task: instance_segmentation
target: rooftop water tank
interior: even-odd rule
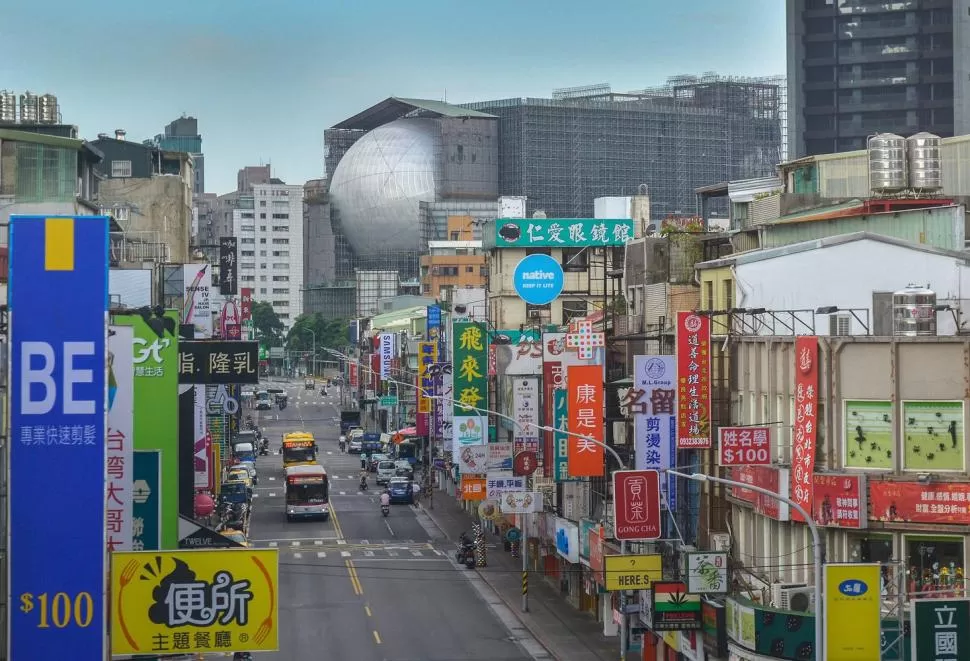
[[[893,334],[897,336],[937,336],[936,308],[937,298],[936,293],[926,287],[910,283],[906,288],[893,293]]]
[[[939,192],[943,187],[941,137],[925,132],[920,132],[906,139],[907,146],[910,187],[925,192]]]
[[[906,140],[899,135],[887,133],[870,136],[867,144],[868,154],[870,190],[874,193],[889,193],[896,192],[908,188]]]

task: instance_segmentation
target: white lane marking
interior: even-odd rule
[[[435,549],[433,551],[435,555],[441,556],[445,554],[442,551]]]
[[[387,528],[392,536],[396,536],[387,519],[384,519],[384,522]]]
[[[340,495],[344,496],[345,494],[346,496],[346,492],[344,491],[340,491],[339,494]]]
[[[363,545],[367,545],[370,543],[369,540],[365,539],[361,539],[359,543]]]
[[[277,479],[274,477],[270,476],[268,479],[271,481],[275,481]]]
[[[270,497],[275,497],[277,494],[274,492],[272,492],[268,494]]]
[[[293,541],[290,543],[291,547],[299,547],[301,544],[301,542],[299,541]]]
[[[341,545],[347,544],[347,541],[344,539],[338,539],[337,542],[340,546]]]
[[[317,539],[319,540],[314,540],[314,544],[317,545],[322,546],[323,544],[323,540]]]
[[[422,551],[416,550],[412,550],[411,552],[412,556],[416,557],[420,557],[424,555],[423,554]]]
[[[372,557],[374,556],[374,552],[372,551],[364,551],[364,556],[367,557]]]
[[[296,559],[301,559],[302,557],[302,553],[297,552],[293,554],[293,557]]]
[[[278,542],[274,541],[269,542],[269,544],[270,547],[276,547],[278,546]]]
[[[398,552],[394,551],[388,551],[388,556],[393,557],[398,557]]]
[[[317,552],[317,557],[320,558],[326,558],[327,555],[326,552],[320,551],[321,552]]]
[[[341,551],[341,556],[344,557],[350,557],[351,555],[352,554],[348,551]]]

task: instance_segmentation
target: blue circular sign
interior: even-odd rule
[[[560,294],[564,286],[564,273],[561,265],[549,255],[541,254],[534,254],[526,257],[519,262],[514,271],[513,280],[514,287],[518,295],[527,303],[533,305],[546,305],[556,299]]]
[[[850,579],[841,582],[838,587],[839,592],[847,596],[860,596],[866,594],[868,591],[868,586],[864,581],[857,579]]]
[[[510,528],[506,533],[506,540],[513,543],[519,541],[521,538],[521,533],[519,529],[515,528]]]

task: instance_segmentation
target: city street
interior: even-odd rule
[[[525,661],[530,657],[478,592],[481,581],[469,581],[451,559],[452,546],[435,530],[427,530],[410,505],[392,505],[389,517],[380,516],[379,491],[371,473],[367,493],[358,492],[360,457],[338,452],[339,390],[332,387],[327,398],[319,390],[305,391],[302,380],[284,385],[290,398],[286,410],[261,411],[258,423],[270,440],[271,454],[258,461],[259,481],[250,530],[251,545],[262,548],[273,547],[280,549],[280,653],[258,655],[262,658],[295,661],[325,659],[336,661]],[[320,447],[320,460],[330,475],[332,515],[330,521],[287,522],[284,511],[281,434],[300,430],[312,432]]]

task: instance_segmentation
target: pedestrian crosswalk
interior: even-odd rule
[[[317,558],[322,559],[413,559],[417,558],[430,559],[445,557],[445,552],[435,548],[432,543],[396,540],[384,540],[374,541],[366,540],[352,541],[328,539],[316,540],[273,540],[251,541],[252,546],[258,548],[274,548],[285,554],[297,559]]]

